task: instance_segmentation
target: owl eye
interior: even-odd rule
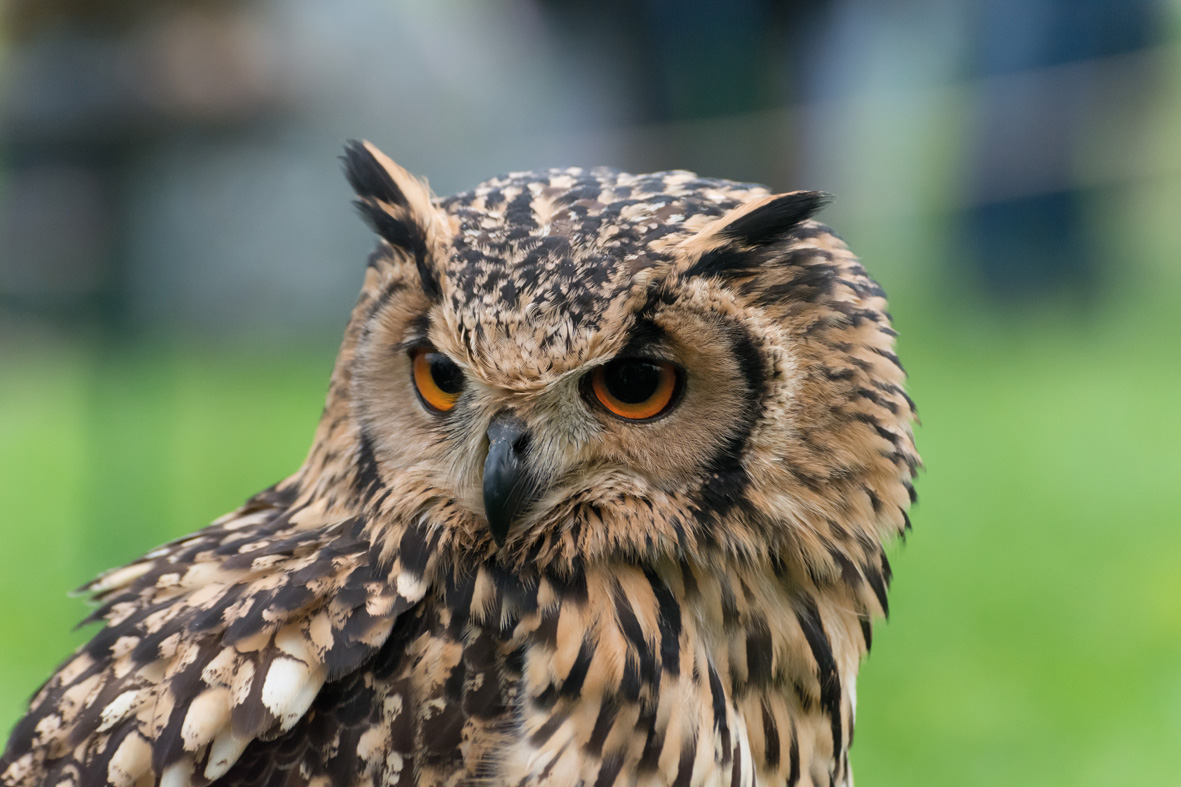
[[[426,348],[419,348],[412,352],[413,377],[418,395],[426,407],[435,412],[447,412],[454,407],[463,389],[465,380],[463,372],[452,360],[442,353]]]
[[[589,375],[589,388],[595,399],[612,414],[627,420],[642,421],[654,419],[671,409],[679,392],[681,375],[679,368],[669,362],[643,359],[617,359],[600,366]]]

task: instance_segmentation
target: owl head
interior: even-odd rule
[[[361,213],[380,238],[344,340],[316,441],[299,477],[305,499],[335,512],[368,516],[377,538],[400,531],[388,523],[421,521],[448,554],[558,570],[586,561],[616,558],[657,561],[689,554],[797,564],[814,575],[834,575],[876,560],[884,537],[904,530],[917,460],[912,437],[913,406],[905,391],[883,293],[836,235],[809,218],[827,199],[817,192],[771,193],[762,186],[701,178],[683,170],[638,176],[605,169],[512,173],[450,198],[435,199],[424,185],[367,143],[352,143],[343,158]]]

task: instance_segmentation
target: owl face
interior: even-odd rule
[[[839,293],[841,273],[871,299],[879,293],[840,246],[827,251],[809,240],[838,241],[807,218],[822,202],[815,192],[772,196],[763,187],[702,179],[686,171],[637,176],[605,170],[568,170],[512,175],[441,201],[371,146],[354,145],[345,157],[360,209],[381,237],[346,343],[334,390],[346,402],[360,453],[386,488],[418,485],[421,500],[450,505],[448,537],[477,549],[515,556],[579,556],[615,550],[669,553],[700,541],[752,554],[778,542],[813,538],[820,487],[857,477],[870,489],[884,479],[861,479],[875,463],[896,487],[900,468],[881,461],[881,447],[843,427],[872,420],[833,410],[848,403],[841,387],[876,373],[884,355],[859,363],[841,358],[820,333],[832,323],[851,328],[851,318],[826,307]],[[866,527],[874,527],[874,507],[899,492],[869,491]],[[869,303],[861,323],[885,322]]]
[[[537,360],[508,336],[489,335],[484,352],[476,351],[449,328],[456,314],[445,306],[388,304],[359,356],[359,411],[374,437],[374,448],[390,468],[428,467],[438,471],[439,485],[474,516],[487,519],[494,538],[503,541],[518,522],[525,530],[559,508],[599,502],[603,488],[641,500],[652,492],[670,495],[688,493],[699,485],[705,464],[725,462],[731,445],[751,429],[763,383],[762,359],[749,339],[701,304],[689,302],[655,308],[643,316],[634,314],[616,335],[587,337],[591,346],[579,364],[559,355],[539,370]],[[561,328],[563,315],[556,309],[545,328]]]

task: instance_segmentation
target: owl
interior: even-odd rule
[[[101,629],[40,688],[0,760],[2,786],[507,785],[526,787],[637,785],[849,785],[859,659],[870,649],[872,623],[886,613],[890,571],[883,545],[906,531],[918,458],[912,439],[913,414],[882,291],[833,232],[809,218],[827,199],[817,192],[771,193],[763,186],[702,178],[683,170],[637,176],[603,168],[511,174],[443,200],[368,143],[350,143],[343,159],[361,213],[379,237],[342,344],[311,450],[299,471],[208,526],[89,583]]]

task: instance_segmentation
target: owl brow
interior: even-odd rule
[[[666,331],[647,316],[638,316],[628,333],[628,338],[621,350],[617,353],[617,357],[639,357],[652,355],[653,349],[660,349],[666,346],[668,342],[668,337]]]
[[[431,346],[429,339],[430,320],[428,314],[420,314],[410,321],[403,339],[393,347],[395,353],[407,353],[425,346]]]

